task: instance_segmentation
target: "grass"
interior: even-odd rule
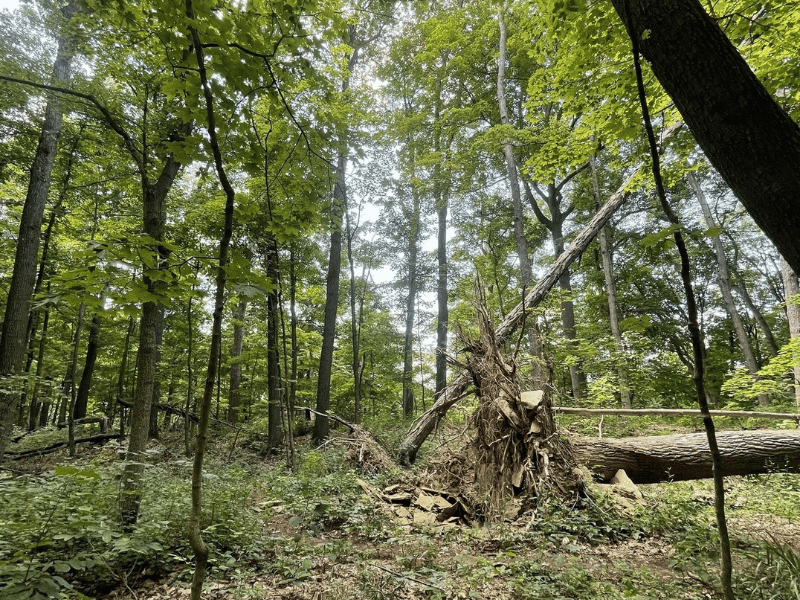
[[[332,598],[619,598],[705,598],[716,594],[716,542],[710,482],[700,481],[643,486],[648,504],[622,513],[610,497],[599,495],[577,507],[552,500],[539,502],[536,512],[520,522],[504,522],[434,534],[427,530],[405,529],[362,491],[358,474],[334,445],[320,451],[301,448],[295,472],[287,469],[282,458],[263,459],[244,450],[228,461],[231,439],[218,439],[208,459],[204,483],[204,537],[212,545],[211,576],[235,598],[262,598],[283,589],[286,595],[321,592]],[[185,535],[189,500],[189,463],[179,455],[180,437],[176,435],[174,450],[170,441],[153,449],[147,474],[140,521],[133,533],[122,531],[115,517],[120,466],[113,444],[72,461],[62,455],[39,474],[0,477],[0,587],[0,597],[12,599],[105,597],[111,589],[137,588],[146,577],[177,587],[186,586],[191,576],[192,558]],[[763,476],[729,478],[726,488],[735,547],[737,595],[743,599],[800,599],[800,560],[791,538],[800,512],[800,476],[778,472]],[[379,490],[396,478],[414,476],[395,471],[377,475],[370,484]]]

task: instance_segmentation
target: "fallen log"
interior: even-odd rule
[[[705,432],[689,434],[623,438],[590,438],[569,436],[574,449],[576,460],[587,467],[604,481],[609,481],[619,469],[623,469],[635,484],[712,478],[712,463]],[[761,474],[775,472],[800,473],[800,430],[753,430],[749,431],[717,431],[717,439],[723,462],[723,472],[724,476]]]
[[[621,416],[687,416],[699,418],[703,418],[702,413],[697,409],[593,409],[573,407],[551,407],[554,413],[590,416],[616,415]],[[786,413],[751,411],[710,410],[711,417],[754,418],[760,418],[782,420],[792,420],[800,424],[800,413]]]
[[[526,312],[539,305],[569,266],[577,260],[618,208],[622,205],[628,194],[628,189],[645,163],[640,163],[618,189],[573,240],[569,247],[560,255],[547,272],[524,297],[523,301],[507,314],[503,321],[496,329],[495,333],[498,347],[505,344],[524,321]],[[417,452],[439,421],[455,403],[465,396],[472,382],[471,377],[463,370],[440,394],[432,407],[414,422],[399,450],[399,461],[403,466],[415,462]],[[683,124],[678,123],[668,128],[662,135],[662,142],[673,135]]]
[[[68,441],[54,443],[45,447],[22,451],[6,451],[4,455],[13,460],[18,460],[53,453],[60,449],[68,446]],[[118,433],[106,433],[75,440],[75,444],[90,443],[103,443],[109,440],[118,439],[122,436]]]

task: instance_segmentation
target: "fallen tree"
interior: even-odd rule
[[[618,208],[622,205],[628,194],[628,189],[645,164],[640,162],[628,177],[552,265],[548,271],[525,295],[523,301],[510,311],[495,331],[496,346],[503,346],[524,322],[527,311],[539,305],[569,266],[577,260]],[[455,403],[468,394],[467,390],[472,383],[471,376],[463,370],[440,394],[431,408],[420,416],[413,424],[399,450],[399,461],[403,466],[415,462],[417,452],[439,421]],[[662,135],[662,143],[681,127],[683,123],[678,123],[668,128]]]
[[[68,446],[68,441],[54,443],[45,447],[22,451],[6,451],[4,455],[13,460],[18,460],[53,453],[60,449]],[[109,440],[118,439],[122,436],[118,433],[103,433],[97,435],[75,440],[74,444],[91,443],[103,443]]]
[[[605,481],[609,481],[619,469],[623,469],[634,483],[638,484],[708,478],[712,477],[711,457],[705,432],[691,434],[622,438],[595,438],[575,437],[571,438],[577,462],[584,465]],[[777,472],[800,473],[800,430],[752,430],[748,431],[718,431],[716,435],[723,462],[723,476],[747,475]]]

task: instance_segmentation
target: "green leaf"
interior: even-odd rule
[[[677,231],[681,229],[681,225],[677,224],[678,225],[671,225],[657,232],[644,236],[640,242],[643,247],[650,247],[658,244],[673,235]]]

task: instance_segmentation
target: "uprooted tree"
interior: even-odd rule
[[[489,505],[499,506],[508,495],[521,493],[538,496],[549,491],[564,498],[580,492],[583,486],[577,465],[588,467],[600,480],[610,481],[621,468],[634,483],[652,483],[712,477],[712,462],[706,435],[701,433],[619,439],[611,438],[599,439],[565,435],[555,429],[549,384],[538,390],[523,392],[520,386],[516,361],[502,350],[486,307],[483,292],[479,283],[476,287],[477,338],[459,331],[465,357],[460,358],[449,356],[450,363],[462,369],[463,394],[474,393],[478,399],[478,406],[472,416],[471,458],[474,462],[474,481],[476,490]],[[743,475],[776,472],[800,472],[800,430],[718,431],[717,438],[725,475]]]
[[[576,470],[571,444],[557,434],[551,407],[551,386],[546,384],[539,390],[521,394],[516,362],[513,357],[506,355],[500,350],[487,308],[482,288],[479,281],[476,285],[476,309],[479,332],[476,339],[459,330],[466,355],[463,361],[454,357],[448,357],[453,364],[462,368],[471,380],[480,405],[472,416],[475,434],[471,442],[474,448],[476,489],[491,505],[498,506],[509,493],[522,492],[537,495],[550,490],[565,497],[582,489],[582,478]]]

